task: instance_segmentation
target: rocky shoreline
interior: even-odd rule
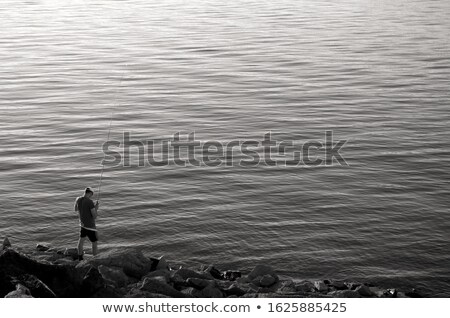
[[[258,264],[248,273],[242,273],[238,270],[219,270],[213,264],[196,269],[184,268],[172,268],[164,257],[156,258],[147,257],[138,249],[115,249],[99,253],[94,257],[87,257],[82,261],[77,261],[77,251],[73,248],[56,249],[38,243],[34,250],[25,253],[15,250],[6,237],[0,252],[0,297],[14,298],[47,297],[80,297],[119,298],[123,297],[144,298],[221,298],[225,297],[236,298],[356,298],[364,297],[381,298],[422,297],[416,290],[385,289],[362,282],[356,282],[325,280],[295,282],[291,280],[280,279],[275,270],[267,264]]]

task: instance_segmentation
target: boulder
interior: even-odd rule
[[[54,292],[44,283],[39,279],[35,275],[23,274],[12,281],[15,282],[19,285],[27,288],[27,289],[34,298],[55,298],[56,296]]]
[[[327,292],[328,290],[328,286],[322,281],[316,281],[314,284],[315,287],[317,291],[322,292]]]
[[[98,265],[98,270],[103,278],[110,284],[117,287],[122,287],[128,285],[130,282],[130,278],[125,274],[121,268],[113,268],[102,265],[100,265],[99,267]]]
[[[78,249],[76,248],[66,248],[64,252],[64,256],[72,258],[73,260],[77,260],[78,258]]]
[[[146,274],[150,272],[152,264],[151,260],[144,256],[141,251],[135,250],[113,249],[114,250],[105,251],[98,254],[91,259],[80,262],[80,266],[87,264],[91,265],[95,267],[102,265],[113,268],[122,268],[123,272],[127,275],[139,279]]]
[[[292,293],[296,293],[297,291],[295,283],[291,280],[287,281],[285,281],[281,282],[281,286],[279,287],[277,292],[279,293],[286,294]]]
[[[424,296],[414,288],[412,288],[412,289],[405,292],[405,296],[412,298],[421,298]]]
[[[359,285],[355,290],[362,296],[366,297],[370,297],[374,295],[368,286],[364,285]]]
[[[97,268],[93,267],[91,267],[88,271],[84,277],[82,281],[81,292],[81,296],[84,297],[90,297],[96,293],[100,290],[105,287],[105,282],[102,276]]]
[[[164,269],[160,269],[158,270],[157,270],[150,272],[143,277],[144,278],[148,277],[149,278],[160,277],[164,278],[167,283],[170,282],[171,278],[171,274],[169,270]]]
[[[187,284],[191,287],[201,290],[210,285],[215,285],[213,280],[209,280],[197,278],[188,278],[186,281]]]
[[[262,287],[269,287],[276,283],[277,281],[275,277],[269,274],[266,274],[260,279],[259,284]]]
[[[13,291],[9,293],[4,297],[6,298],[33,298],[31,295],[30,291],[24,286],[20,284],[17,284],[16,286],[16,290]]]
[[[210,284],[200,291],[199,296],[200,294],[200,298],[223,298],[223,294],[221,290],[213,285],[211,284]]]
[[[164,278],[160,277],[155,277],[157,278],[145,278],[142,282],[139,287],[139,289],[152,293],[160,294],[176,298],[181,298],[185,297],[185,295],[168,284],[166,282]]]
[[[2,250],[4,250],[8,248],[11,248],[11,244],[8,238],[9,237],[5,237],[3,242],[2,245]]]
[[[278,278],[278,277],[275,272],[270,266],[266,265],[258,265],[254,267],[254,268],[248,275],[248,279],[252,280],[258,277],[268,275],[275,277],[273,278]]]
[[[315,286],[312,282],[306,281],[302,281],[304,282],[296,283],[295,285],[296,291],[303,294],[314,292],[316,291]]]
[[[348,289],[348,286],[344,283],[346,282],[340,281],[332,281],[330,285],[336,289],[339,290],[344,290]]]
[[[79,277],[77,272],[73,266],[57,265],[46,263],[41,263],[11,249],[6,249],[0,253],[0,280],[7,279],[7,277],[18,277],[25,274],[33,275],[46,285],[55,293],[57,297],[77,297],[81,285],[82,277]],[[4,292],[4,288],[0,287],[0,291]],[[1,298],[6,294],[2,294]]]

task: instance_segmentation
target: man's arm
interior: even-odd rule
[[[91,208],[91,212],[94,219],[96,219],[98,215],[98,211],[99,203],[97,202],[94,207],[95,208]]]
[[[77,197],[75,201],[74,208],[75,212],[78,212],[78,203],[79,197]]]

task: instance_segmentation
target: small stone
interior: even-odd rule
[[[9,237],[5,237],[5,238],[2,245],[2,250],[4,250],[8,248],[11,248],[11,244],[8,238]]]
[[[223,275],[224,278],[231,281],[235,281],[236,279],[241,277],[242,275],[240,271],[236,271],[228,270],[229,271],[225,271]]]

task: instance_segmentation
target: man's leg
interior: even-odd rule
[[[78,252],[78,256],[79,260],[82,260],[83,256],[83,247],[85,239],[85,237],[80,237],[78,243],[77,248]]]

